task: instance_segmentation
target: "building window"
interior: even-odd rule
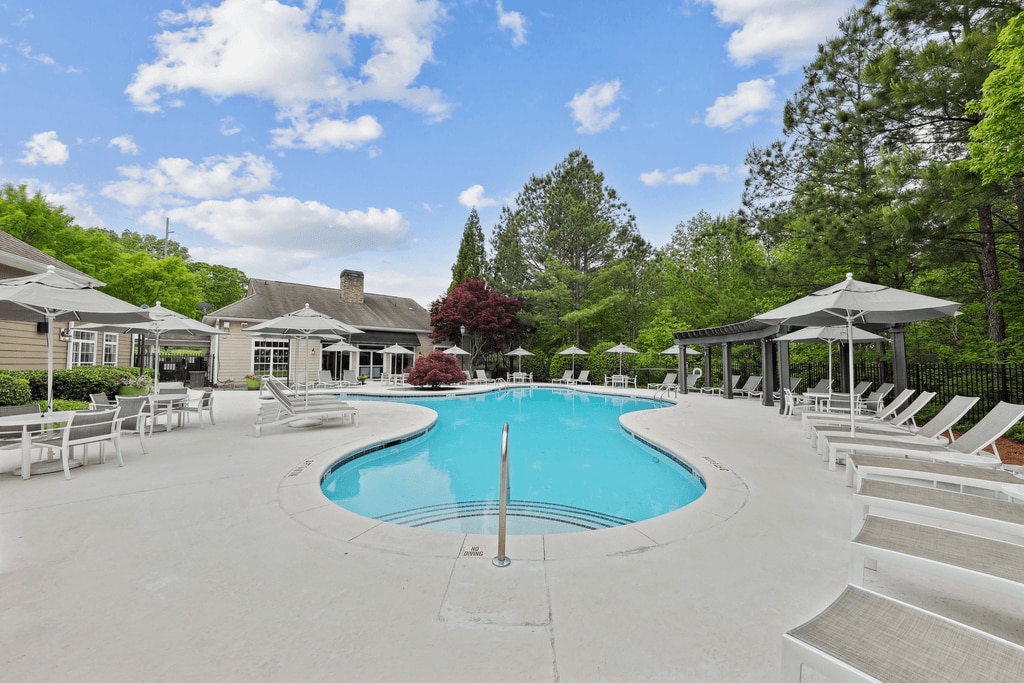
[[[75,329],[73,335],[71,353],[71,367],[84,366],[91,366],[96,364],[96,332],[82,331]]]
[[[253,359],[252,363],[253,373],[258,376],[270,375],[281,378],[287,378],[289,373],[290,347],[290,341],[253,340]]]
[[[118,350],[118,339],[119,335],[115,333],[104,333],[103,338],[103,365],[112,366],[117,366]]]

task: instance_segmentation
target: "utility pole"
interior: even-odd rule
[[[169,228],[169,218],[167,216],[165,226],[165,234],[164,249],[163,258],[166,259],[168,255],[168,249],[169,235],[173,233]]]

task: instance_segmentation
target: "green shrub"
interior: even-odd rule
[[[124,379],[132,380],[139,376],[139,369],[132,367],[102,366],[85,366],[68,369],[58,369],[54,371],[53,382],[53,392],[54,398],[88,403],[91,393],[104,393],[109,397],[116,395],[119,382]],[[9,396],[0,386],[0,405],[19,405],[32,401],[45,402],[47,397],[47,370],[3,370],[0,375],[23,381],[29,390],[29,395],[20,401],[21,394]],[[147,369],[146,375],[152,377],[152,371]]]
[[[28,380],[22,377],[17,376],[7,371],[0,371],[0,405],[7,406],[28,404],[32,399],[32,395],[30,385]]]

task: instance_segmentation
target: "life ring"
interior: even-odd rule
[[[698,378],[700,378],[703,376],[703,372],[702,368],[698,367],[693,370],[691,374]]]

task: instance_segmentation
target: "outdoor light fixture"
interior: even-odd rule
[[[465,325],[461,325],[460,328],[460,332],[462,337],[464,337],[466,333],[466,329]]]
[[[66,328],[59,328],[58,333],[59,341],[67,343],[71,341],[72,337],[70,329]]]

